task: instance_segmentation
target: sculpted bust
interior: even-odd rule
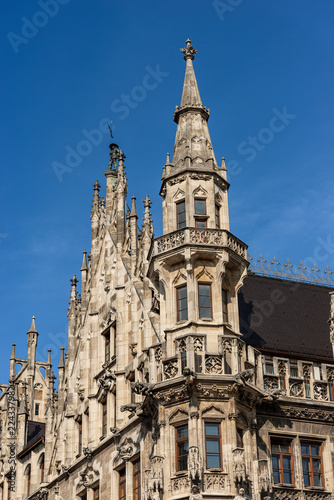
[[[200,492],[200,488],[196,485],[194,485],[191,490],[191,494],[189,498],[189,500],[203,500],[203,498]]]

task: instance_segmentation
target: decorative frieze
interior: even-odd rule
[[[190,479],[186,476],[179,476],[181,477],[176,477],[171,479],[171,489],[173,494],[176,494],[184,492],[189,492],[190,490]]]

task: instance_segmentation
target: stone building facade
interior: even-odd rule
[[[163,236],[154,238],[149,196],[144,201],[142,226],[139,232],[136,201],[133,196],[131,210],[126,210],[127,186],[123,152],[111,140],[109,165],[106,171],[106,197],[101,199],[99,182],[95,182],[91,218],[91,252],[83,254],[79,294],[77,277],[73,275],[68,313],[68,349],[61,348],[57,391],[50,351],[47,363],[36,360],[38,337],[34,317],[27,335],[28,359],[17,359],[14,344],[10,360],[9,383],[0,385],[1,430],[0,499],[85,500],[189,500],[246,498],[328,500],[334,496],[334,433],[334,365],[332,345],[334,341],[334,295],[321,283],[315,285],[249,273],[247,246],[229,231],[228,188],[225,163],[217,165],[208,128],[209,110],[202,104],[193,68],[195,51],[188,39],[184,54],[186,69],[181,103],[173,113],[177,128],[172,162],[168,155],[162,178]],[[260,301],[264,309],[268,302],[272,304],[272,313],[264,313],[261,322],[255,306]]]

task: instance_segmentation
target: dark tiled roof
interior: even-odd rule
[[[39,442],[44,439],[45,433],[45,423],[28,420],[27,425],[27,442],[25,446],[17,456],[21,458],[29,451]]]
[[[327,358],[333,360],[333,352],[329,337],[330,295],[329,297],[330,288],[317,285],[293,282],[275,278],[250,275],[245,278],[244,284],[239,293],[240,330],[246,343],[260,349],[295,355],[310,356],[320,358]]]

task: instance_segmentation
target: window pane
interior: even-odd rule
[[[320,460],[313,459],[313,469],[314,473],[320,473],[321,469],[320,464]]]
[[[182,299],[187,298],[187,287],[184,286],[184,287],[179,288],[178,291],[179,295],[179,299]]]
[[[279,469],[278,471],[278,469],[274,469],[273,471],[274,483],[280,483]]]
[[[298,368],[296,367],[290,367],[290,375],[293,377],[298,377]]]
[[[287,484],[292,484],[292,475],[290,471],[284,471],[284,483]]]
[[[185,442],[178,443],[178,452],[179,456],[185,455],[188,454],[189,447],[188,442],[189,441],[183,441]]]
[[[311,455],[315,456],[319,456],[319,445],[315,444],[312,444],[311,447]]]
[[[207,453],[219,453],[220,451],[220,441],[218,440],[211,439],[207,439],[206,443],[206,447]]]
[[[310,459],[308,458],[303,457],[302,460],[303,471],[306,472],[308,472],[310,469],[309,464],[310,466]]]
[[[265,370],[267,374],[272,374],[274,373],[274,369],[272,364],[268,363],[266,363],[265,366]]]
[[[286,469],[291,469],[291,457],[289,456],[283,455],[283,468]]]
[[[195,210],[196,214],[205,215],[206,213],[205,200],[200,200],[196,199],[195,202]]]
[[[273,455],[272,458],[272,462],[273,468],[279,468],[279,457],[277,455]]]
[[[178,427],[177,430],[177,438],[180,439],[188,437],[188,425],[183,425],[185,426]]]
[[[318,486],[321,487],[322,485],[321,475],[319,474],[314,474],[314,486]]]
[[[310,486],[310,479],[309,474],[305,473],[303,474],[304,484],[306,486]]]
[[[200,220],[196,219],[196,227],[201,228],[205,228],[206,226],[206,221],[204,220]]]
[[[277,444],[273,443],[272,446],[272,451],[274,451],[279,452],[280,450],[280,448],[279,444]]]
[[[200,307],[211,307],[211,304],[210,295],[206,296],[200,295],[199,299]]]
[[[301,451],[302,455],[307,455],[311,454],[309,452],[309,445],[302,443],[301,446]]]
[[[284,453],[290,453],[290,449],[289,445],[283,444],[281,444],[281,452]]]
[[[207,458],[207,468],[221,468],[221,464],[220,455],[208,455]]]
[[[219,424],[211,423],[206,423],[206,435],[219,435]]]

